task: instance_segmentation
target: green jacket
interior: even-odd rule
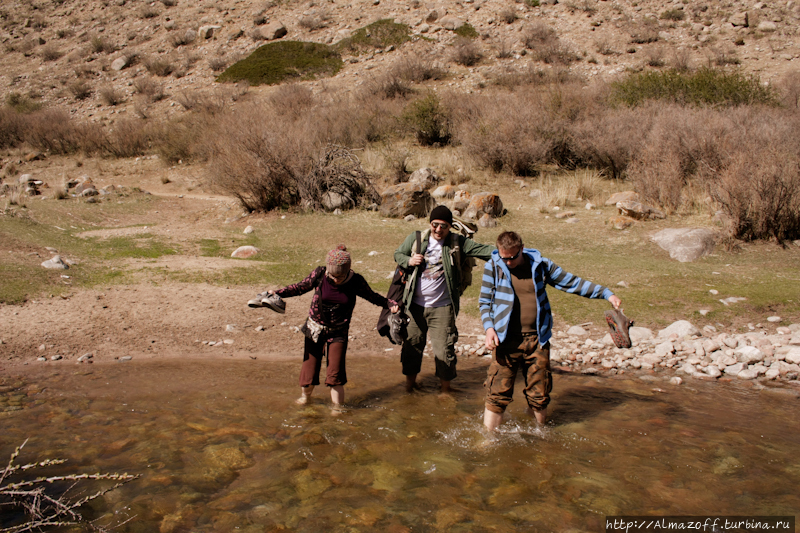
[[[462,258],[473,257],[486,261],[490,259],[492,253],[496,246],[480,244],[462,235],[451,232],[445,240],[442,254],[444,271],[447,288],[456,316],[459,312],[460,286],[460,269],[455,263],[452,238],[456,238],[462,251]],[[409,267],[408,262],[416,245],[416,232],[412,232],[394,253],[394,258],[397,264],[410,274],[406,283],[403,296],[403,302],[406,308],[409,308],[413,298],[417,282],[423,271],[424,263],[416,267]],[[424,254],[427,248],[430,230],[422,232],[420,253]]]

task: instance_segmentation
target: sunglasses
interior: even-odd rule
[[[500,260],[507,262],[511,262],[517,259],[520,255],[522,251],[520,248],[516,254],[510,257],[504,257],[500,256]]]
[[[447,229],[451,226],[448,223],[432,222],[431,225],[433,229]]]

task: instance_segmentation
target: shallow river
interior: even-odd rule
[[[634,375],[612,377],[556,375],[550,423],[540,430],[524,414],[524,401],[518,389],[498,439],[488,441],[482,430],[482,384],[487,361],[466,360],[461,363],[456,396],[439,398],[426,360],[422,391],[409,395],[402,391],[399,362],[385,357],[353,357],[348,361],[347,411],[339,417],[331,416],[325,389],[310,406],[297,407],[299,361],[178,361],[80,365],[47,363],[24,374],[0,374],[0,462],[4,464],[15,447],[30,438],[17,463],[60,457],[70,460],[54,473],[112,471],[143,474],[138,479],[96,500],[88,512],[105,523],[133,518],[117,530],[133,532],[302,531],[602,531],[606,515],[795,515],[800,507],[800,411],[797,397],[784,390],[689,380],[677,388],[664,381],[645,381]]]

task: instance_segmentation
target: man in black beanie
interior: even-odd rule
[[[455,378],[457,360],[454,347],[458,337],[455,320],[459,310],[461,266],[456,264],[458,255],[464,260],[469,256],[487,261],[495,247],[491,245],[481,245],[470,239],[450,231],[453,221],[453,215],[447,207],[440,205],[432,210],[430,216],[430,229],[423,232],[412,232],[395,252],[394,258],[398,265],[409,273],[402,299],[410,319],[407,340],[403,343],[401,355],[403,373],[406,377],[406,389],[410,392],[415,388],[417,375],[420,371],[427,336],[430,331],[435,361],[435,374],[440,379],[442,392],[450,392],[450,381]],[[460,249],[460,254],[455,253],[456,246]]]

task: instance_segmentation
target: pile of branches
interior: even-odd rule
[[[65,463],[66,459],[49,459],[23,465],[15,465],[14,462],[27,440],[12,453],[8,464],[0,473],[0,533],[20,533],[30,531],[39,531],[45,527],[82,526],[92,531],[107,532],[105,528],[87,520],[79,513],[79,509],[85,504],[139,477],[125,473],[104,473],[43,476],[11,482],[11,479],[38,468],[48,467]],[[87,494],[81,489],[87,480],[111,480],[117,483],[93,493]],[[118,527],[123,524],[117,524],[113,527]]]
[[[358,157],[349,149],[340,145],[328,144],[318,159],[312,161],[310,170],[298,180],[298,191],[305,207],[316,210],[326,210],[331,211],[337,208],[345,209],[365,206],[380,202],[380,196],[374,186],[368,173],[364,170]]]

